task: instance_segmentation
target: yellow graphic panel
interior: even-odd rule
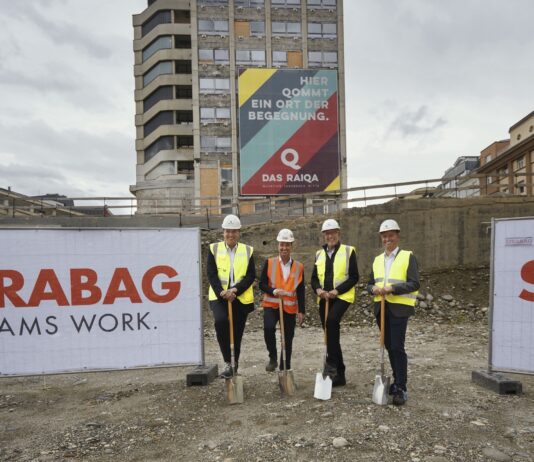
[[[327,186],[328,187],[324,190],[328,192],[332,191],[335,191],[340,189],[340,176],[339,175]]]
[[[239,77],[239,104],[240,108],[277,70],[278,69],[246,69]]]

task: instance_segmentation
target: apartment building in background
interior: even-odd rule
[[[325,212],[331,212],[337,206],[336,191],[346,188],[345,86],[342,0],[148,0],[147,9],[133,16],[135,65],[136,183],[129,188],[138,199],[138,213],[176,213],[199,207],[210,207],[211,213],[255,213],[266,206],[259,201],[270,196],[289,195],[292,205],[316,206],[320,197],[333,197]],[[322,179],[321,173],[328,170],[328,174]]]
[[[496,141],[480,152],[480,166],[477,173],[485,176],[480,179],[480,190],[482,195],[534,195],[534,185],[532,177],[534,173],[534,111],[533,111],[511,126],[509,130],[510,138],[506,140]]]

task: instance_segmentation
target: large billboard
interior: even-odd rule
[[[0,267],[0,375],[18,375],[179,364],[200,364],[203,360],[203,353],[200,284],[200,242],[198,229],[2,229],[0,233],[2,260]]]
[[[286,195],[337,190],[340,186],[340,151],[339,147],[337,70],[313,70],[245,69],[240,72],[238,85],[239,91],[240,182],[242,195]]]

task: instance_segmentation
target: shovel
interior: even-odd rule
[[[316,377],[314,393],[314,398],[322,400],[328,400],[331,398],[332,384],[332,380],[328,375],[324,376],[322,372],[316,374]],[[325,307],[324,336],[325,349],[323,371],[326,365],[327,355],[327,322],[329,306],[329,300],[326,298]]]
[[[380,320],[380,339],[381,361],[381,372],[375,376],[375,380],[372,398],[373,402],[379,405],[388,405],[388,392],[390,384],[390,377],[385,376],[384,353],[384,340],[385,318],[385,301],[384,296],[381,297]]]
[[[283,302],[282,298],[279,298],[279,316],[280,320],[281,340],[283,370],[278,372],[279,379],[279,383],[282,394],[290,396],[295,393],[296,387],[292,370],[287,370],[285,344],[284,316],[283,307]]]
[[[228,312],[230,336],[231,361],[232,373],[232,377],[225,380],[227,397],[229,404],[236,404],[243,403],[244,399],[243,392],[243,381],[242,377],[237,375],[235,371],[235,363],[234,342],[233,319],[232,303],[228,300]]]

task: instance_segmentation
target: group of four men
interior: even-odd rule
[[[210,245],[207,261],[207,271],[210,307],[213,314],[217,338],[226,367],[220,376],[228,378],[237,372],[242,339],[248,314],[254,310],[253,283],[255,279],[255,267],[252,247],[239,242],[241,223],[236,215],[227,215],[222,224],[224,240]],[[404,346],[408,319],[413,314],[419,284],[418,265],[412,252],[399,249],[400,229],[395,220],[388,219],[382,223],[379,230],[384,252],[375,258],[366,290],[374,296],[374,311],[379,328],[381,298],[385,298],[385,346],[388,352],[394,380],[389,390],[393,398],[393,404],[402,405],[407,401],[407,357]],[[354,302],[359,275],[355,247],[340,243],[340,227],[335,219],[326,219],[321,228],[325,244],[316,253],[311,282],[312,289],[317,296],[321,323],[327,334],[327,357],[323,374],[331,377],[333,386],[342,386],[346,385],[345,368],[340,341],[340,321],[350,305]],[[277,234],[279,256],[265,260],[258,286],[263,293],[264,335],[269,357],[265,370],[273,372],[278,365],[282,369],[291,369],[292,343],[297,320],[301,326],[305,312],[304,265],[290,257],[294,238],[290,229],[283,229]],[[285,341],[285,365],[277,360],[277,350],[275,333],[280,314],[279,306],[283,306]],[[235,356],[234,370],[231,364],[228,303],[232,307]],[[327,300],[329,308],[325,323],[325,309]]]

